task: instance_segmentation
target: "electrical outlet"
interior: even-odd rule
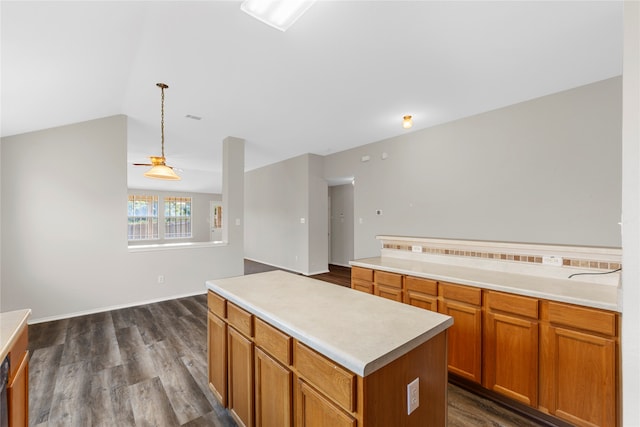
[[[543,256],[542,260],[542,264],[546,265],[561,266],[563,265],[563,259],[562,257],[550,256]]]
[[[411,251],[417,253],[422,253],[422,246],[418,245],[412,245],[411,247]]]
[[[412,412],[419,407],[419,378],[417,378],[407,385],[407,408],[408,406],[407,412],[409,416]]]
[[[163,284],[165,280],[164,275],[158,275],[158,276],[157,280],[158,284]]]

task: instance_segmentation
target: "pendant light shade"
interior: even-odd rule
[[[150,157],[153,165],[151,169],[144,173],[144,176],[150,178],[168,180],[181,180],[181,177],[176,174],[171,167],[166,165],[164,157]]]

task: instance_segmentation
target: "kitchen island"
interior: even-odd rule
[[[282,271],[272,272],[206,282],[209,293],[209,380],[211,389],[240,425],[315,426],[442,426],[446,425],[447,401],[447,330],[453,322],[451,317],[382,299],[346,288]]]

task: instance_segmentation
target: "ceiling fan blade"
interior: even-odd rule
[[[141,163],[134,163],[131,165],[138,166],[153,166],[152,164],[144,163],[145,164]]]

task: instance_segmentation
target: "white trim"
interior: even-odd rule
[[[182,298],[199,295],[206,294],[207,290],[205,289],[202,291],[177,295],[169,296],[148,300],[124,304],[98,308],[94,309],[71,313],[29,320],[28,324],[36,324],[51,321],[59,320],[81,316],[94,314],[109,311],[138,306]]]
[[[142,252],[148,252],[168,250],[183,249],[205,248],[210,247],[221,247],[228,246],[228,242],[224,241],[215,241],[211,242],[193,242],[171,243],[158,244],[138,245],[129,245],[127,250],[131,253]]]

